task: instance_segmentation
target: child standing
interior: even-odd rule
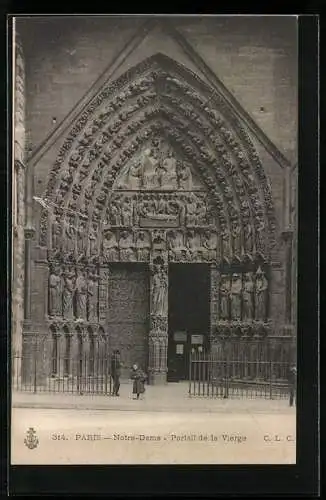
[[[144,384],[146,380],[146,376],[144,372],[139,368],[137,364],[134,364],[132,368],[132,369],[130,377],[133,381],[133,392],[132,390],[133,395],[136,394],[136,398],[139,399],[140,394],[144,394],[145,390]]]

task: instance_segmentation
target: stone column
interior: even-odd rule
[[[68,335],[64,332],[61,332],[59,336],[57,337],[58,355],[58,366],[57,375],[62,379],[65,374],[65,370],[64,370],[66,354],[66,335]]]
[[[150,267],[150,321],[149,344],[149,383],[153,385],[161,385],[167,383],[167,357],[168,335],[168,265],[163,263],[157,264],[152,263]]]
[[[84,332],[83,337],[83,376],[86,377],[85,381],[87,385],[88,383],[90,372],[89,368],[90,358],[90,340],[88,332]]]
[[[78,373],[79,353],[79,341],[78,336],[76,332],[74,332],[74,333],[71,337],[71,374],[73,377],[77,377]]]
[[[210,350],[212,351],[214,344],[213,340],[216,335],[216,328],[219,317],[219,271],[215,262],[210,265]]]
[[[107,322],[108,300],[109,300],[108,293],[110,271],[108,267],[101,266],[99,270],[99,283],[98,290],[99,312],[99,323],[104,326],[105,330],[107,327]]]

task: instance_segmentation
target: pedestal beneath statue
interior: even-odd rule
[[[150,385],[166,385],[167,383],[167,372],[155,372],[151,371],[149,375],[149,380],[148,380]]]

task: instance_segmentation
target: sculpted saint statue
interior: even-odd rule
[[[86,249],[86,221],[82,219],[80,219],[77,228],[77,243],[78,255],[83,255]]]
[[[243,277],[244,279],[242,296],[243,300],[243,319],[246,320],[251,320],[253,317],[253,293],[254,289],[253,282],[253,273],[249,272],[246,272]]]
[[[164,214],[168,213],[168,206],[166,201],[164,197],[159,195],[153,200],[153,204],[155,208],[155,214]]]
[[[52,316],[62,316],[62,303],[61,298],[62,300],[61,279],[60,272],[59,268],[55,268],[51,272],[49,280],[49,314]]]
[[[140,231],[137,236],[136,242],[137,258],[138,261],[146,261],[149,259],[150,247],[151,247],[149,234],[147,232],[141,231]]]
[[[246,253],[247,253],[251,254],[253,250],[253,231],[250,222],[247,222],[244,227],[244,231],[245,249]]]
[[[91,321],[97,321],[97,316],[98,294],[98,288],[97,277],[94,273],[90,273],[88,278],[87,285],[87,292],[88,298],[87,302],[88,310],[88,320]]]
[[[75,241],[76,229],[74,225],[74,221],[71,217],[69,220],[64,222],[64,233],[66,245],[66,250],[69,254],[74,252],[75,250]]]
[[[193,196],[189,196],[187,206],[187,212],[186,219],[187,225],[192,226],[196,224],[196,217],[197,205],[196,198]]]
[[[169,243],[169,247],[171,254],[172,258],[173,258],[177,261],[183,260],[186,256],[186,248],[183,241],[184,237],[182,231],[174,231],[170,233]]]
[[[104,233],[103,246],[103,255],[105,262],[113,262],[117,260],[118,254],[118,245],[115,233],[111,231],[107,231]]]
[[[218,242],[217,235],[214,231],[208,231],[205,233],[205,237],[203,241],[203,246],[206,250],[205,254],[208,260],[212,260],[216,259],[217,253],[217,246]]]
[[[203,253],[203,249],[201,246],[200,234],[193,230],[187,232],[187,245],[189,252],[189,258],[191,259],[195,259],[199,256],[197,255]]]
[[[114,225],[118,226],[122,225],[122,219],[121,208],[121,204],[117,201],[112,201],[110,207],[110,222]]]
[[[263,235],[265,227],[265,224],[263,220],[261,219],[259,219],[257,224],[256,225],[256,249],[259,251],[263,250]]]
[[[128,180],[127,182],[129,189],[134,190],[139,190],[141,189],[142,179],[142,167],[140,163],[136,162],[131,165],[128,174]]]
[[[131,261],[135,260],[134,246],[133,239],[133,233],[128,231],[123,231],[120,238],[119,243],[120,253],[120,257],[122,261]]]
[[[198,203],[196,205],[195,219],[196,225],[204,225],[206,222],[207,209],[205,201],[202,199],[200,199]]]
[[[132,201],[130,198],[126,197],[123,201],[121,209],[122,215],[122,223],[124,227],[132,226],[133,212],[133,206]]]
[[[156,151],[151,152],[151,149],[146,149],[143,154],[142,170],[143,176],[143,189],[154,189],[159,187],[159,182],[157,173],[157,169],[159,161]]]
[[[86,320],[86,311],[87,289],[87,283],[84,275],[82,271],[78,271],[78,273],[75,286],[76,294],[76,318]]]
[[[234,273],[232,277],[231,290],[231,318],[235,320],[240,320],[241,318],[241,296],[242,288],[241,275]]]
[[[181,190],[190,191],[192,190],[192,175],[191,171],[189,167],[186,163],[182,162],[180,162],[178,170],[178,175],[179,187]]]
[[[256,273],[255,288],[255,315],[257,320],[262,321],[266,321],[266,307],[268,284],[265,274],[260,267],[259,267]]]
[[[60,248],[61,244],[61,236],[62,226],[58,220],[56,219],[58,218],[53,218],[52,223],[52,249],[56,250]]]
[[[97,254],[97,229],[96,225],[91,225],[93,226],[90,226],[88,237],[89,241],[89,254],[91,257]]]
[[[75,289],[75,273],[71,270],[73,269],[69,269],[64,275],[64,279],[63,300],[63,314],[65,318],[69,319],[73,319],[73,296]]]
[[[173,156],[173,152],[169,151],[167,157],[163,160],[162,165],[160,169],[160,185],[162,189],[166,189],[170,190],[177,189],[177,180],[176,165],[176,161]]]
[[[228,260],[230,257],[230,237],[229,233],[227,229],[227,226],[225,222],[221,222],[220,227],[221,246],[222,254],[222,258]]]
[[[234,255],[239,256],[241,253],[241,230],[237,220],[233,220],[232,223],[232,235],[233,253]]]
[[[225,274],[221,274],[220,289],[220,318],[223,320],[229,319],[229,310],[230,290],[231,284],[229,275]]]
[[[152,276],[152,295],[151,314],[159,316],[166,316],[168,309],[168,289],[167,276],[162,268],[157,268],[154,272]]]

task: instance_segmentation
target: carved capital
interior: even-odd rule
[[[157,316],[151,314],[150,319],[150,336],[155,335],[163,333],[166,333],[168,329],[168,321],[167,317]]]
[[[24,236],[26,240],[33,240],[35,235],[35,229],[31,227],[25,227],[24,230]]]

